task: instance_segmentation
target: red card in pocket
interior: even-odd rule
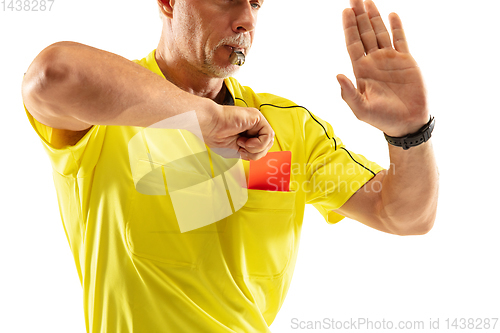
[[[249,166],[249,178],[248,189],[254,189],[274,191],[289,191],[291,160],[291,151],[279,151],[277,152],[268,152],[267,155],[256,161],[250,159]]]

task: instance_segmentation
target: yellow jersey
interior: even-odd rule
[[[225,84],[237,106],[256,107],[266,117],[275,132],[275,141],[270,151],[291,151],[290,192],[248,189],[244,201],[238,210],[231,206],[230,214],[214,222],[181,232],[172,187],[176,179],[194,179],[199,176],[192,170],[172,170],[163,163],[154,162],[167,150],[175,154],[176,145],[167,145],[172,135],[195,154],[203,151],[184,134],[174,129],[158,131],[152,136],[144,127],[95,125],[74,145],[55,149],[52,129],[36,120],[26,111],[29,121],[40,138],[52,164],[53,174],[63,226],[73,255],[84,294],[84,307],[87,333],[121,332],[148,333],[159,332],[270,332],[269,328],[283,303],[290,285],[297,257],[305,204],[313,204],[329,223],[335,223],[344,218],[331,210],[340,208],[349,198],[382,168],[360,155],[347,150],[330,125],[306,109],[278,96],[253,92],[250,88],[242,86],[233,78],[226,78]],[[202,186],[192,195],[199,195],[190,207],[184,207],[186,216],[205,216]],[[156,62],[154,49],[146,58],[134,61],[164,78]],[[248,173],[248,161],[240,160]],[[137,143],[144,151],[131,149]],[[174,177],[169,177],[170,172],[176,172]],[[209,185],[205,191],[214,190]],[[159,181],[152,181],[147,174]],[[210,210],[211,202],[205,208]]]

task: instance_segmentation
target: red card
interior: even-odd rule
[[[256,161],[252,160],[249,161],[249,178],[248,189],[254,189],[274,191],[289,191],[291,159],[291,151],[279,151],[277,152],[268,152],[267,155]]]

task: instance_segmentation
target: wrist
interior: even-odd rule
[[[199,98],[195,111],[197,116],[200,127],[203,133],[209,133],[212,129],[216,128],[218,122],[220,118],[223,111],[222,106],[216,103],[212,100],[207,98]]]
[[[424,126],[428,123],[431,117],[430,116],[426,116],[418,120],[410,122],[406,122],[401,126],[397,128],[392,129],[389,131],[383,131],[384,133],[385,134],[391,137],[402,137],[415,133]]]

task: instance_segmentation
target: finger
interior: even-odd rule
[[[356,16],[357,24],[360,36],[364,46],[365,52],[367,54],[376,50],[378,50],[378,45],[376,36],[374,31],[368,14],[365,10],[362,0],[351,0],[350,2]]]
[[[402,21],[396,13],[392,13],[389,15],[389,19],[392,31],[394,48],[398,51],[404,53],[409,53],[409,49],[406,38],[403,28]]]
[[[274,139],[274,135],[266,134],[259,134],[259,137],[247,138],[242,147],[251,154],[258,153],[262,151],[268,146],[273,143]]]
[[[372,0],[367,0],[365,3],[371,22],[373,28],[376,36],[379,48],[388,48],[392,47],[390,36],[377,8]]]
[[[348,8],[343,11],[343,21],[344,31],[347,49],[352,62],[355,62],[365,55],[364,47],[358,30],[356,18],[353,9]]]
[[[274,137],[274,132],[272,128],[263,115],[259,111],[260,120],[256,123],[254,127],[248,130],[247,133],[250,136],[256,136],[254,137],[240,137],[238,140],[238,145],[246,149],[250,153],[257,153],[261,151],[266,147],[273,141]]]
[[[242,154],[242,157],[243,155],[245,159],[252,160],[257,160],[265,156],[272,147],[274,143],[274,137],[273,139],[264,150],[256,153],[250,153]]]
[[[363,97],[354,86],[352,82],[343,74],[337,75],[337,79],[341,87],[341,93],[342,99],[346,102],[357,117],[361,116],[360,112],[363,112],[364,108],[364,101]]]

